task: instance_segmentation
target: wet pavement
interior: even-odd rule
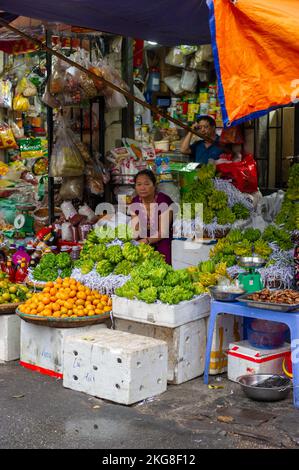
[[[1,409],[0,432],[0,449],[20,448],[49,449],[189,449],[269,448],[274,449],[299,448],[299,410],[293,407],[292,396],[282,401],[274,403],[261,403],[247,399],[237,384],[228,381],[223,374],[219,383],[214,376],[210,382],[224,387],[219,389],[210,389],[204,384],[202,377],[180,385],[170,386],[164,394],[130,406],[119,405],[64,388],[61,381],[23,368],[16,362],[0,365],[0,405]]]

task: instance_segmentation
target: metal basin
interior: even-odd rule
[[[209,288],[212,296],[214,300],[228,302],[235,301],[237,298],[245,293],[245,290],[241,290],[237,293],[223,290],[218,286],[214,286]]]
[[[292,387],[292,381],[284,376],[269,374],[253,374],[251,375],[244,375],[237,378],[237,381],[241,386],[246,396],[254,400],[261,401],[278,401],[286,398],[289,394]],[[273,384],[275,384],[275,378],[279,382],[283,381],[286,383],[284,385],[274,386],[270,388],[256,385],[260,384],[271,377],[273,380]]]
[[[238,259],[238,263],[241,267],[250,268],[259,268],[265,266],[266,262],[265,259],[259,256],[253,256],[251,257],[239,257]]]

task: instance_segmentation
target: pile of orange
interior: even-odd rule
[[[111,311],[112,307],[112,301],[110,297],[102,294],[85,286],[71,278],[62,279],[58,278],[55,282],[48,282],[42,292],[35,294],[18,308],[22,313],[27,314],[48,317],[60,318],[73,317],[88,317],[96,315],[101,315]]]

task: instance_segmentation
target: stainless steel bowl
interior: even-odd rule
[[[266,262],[267,261],[263,258],[259,256],[253,256],[249,257],[239,257],[238,259],[238,263],[241,267],[250,268],[259,268],[265,266]]]
[[[209,288],[213,299],[220,301],[228,302],[235,301],[237,298],[245,293],[245,290],[243,290],[238,293],[231,292],[223,290],[218,286],[213,286]]]
[[[246,395],[250,398],[254,400],[261,401],[278,401],[286,398],[289,394],[292,387],[292,382],[284,376],[277,375],[276,378],[287,380],[287,384],[283,386],[269,388],[260,386],[261,387],[257,387],[257,384],[263,382],[267,379],[274,377],[273,374],[254,374],[250,375],[244,375],[237,378],[237,382],[241,385],[242,389]]]

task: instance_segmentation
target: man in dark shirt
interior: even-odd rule
[[[181,152],[185,154],[191,154],[193,160],[198,163],[207,164],[209,160],[217,160],[224,152],[224,148],[216,145],[220,138],[216,134],[216,125],[215,121],[212,117],[208,116],[203,116],[196,122],[192,125],[192,129],[196,130],[204,136],[206,136],[214,140],[215,143],[211,143],[210,141],[200,140],[190,145],[191,139],[193,134],[190,132],[188,133],[182,142],[181,147]]]

